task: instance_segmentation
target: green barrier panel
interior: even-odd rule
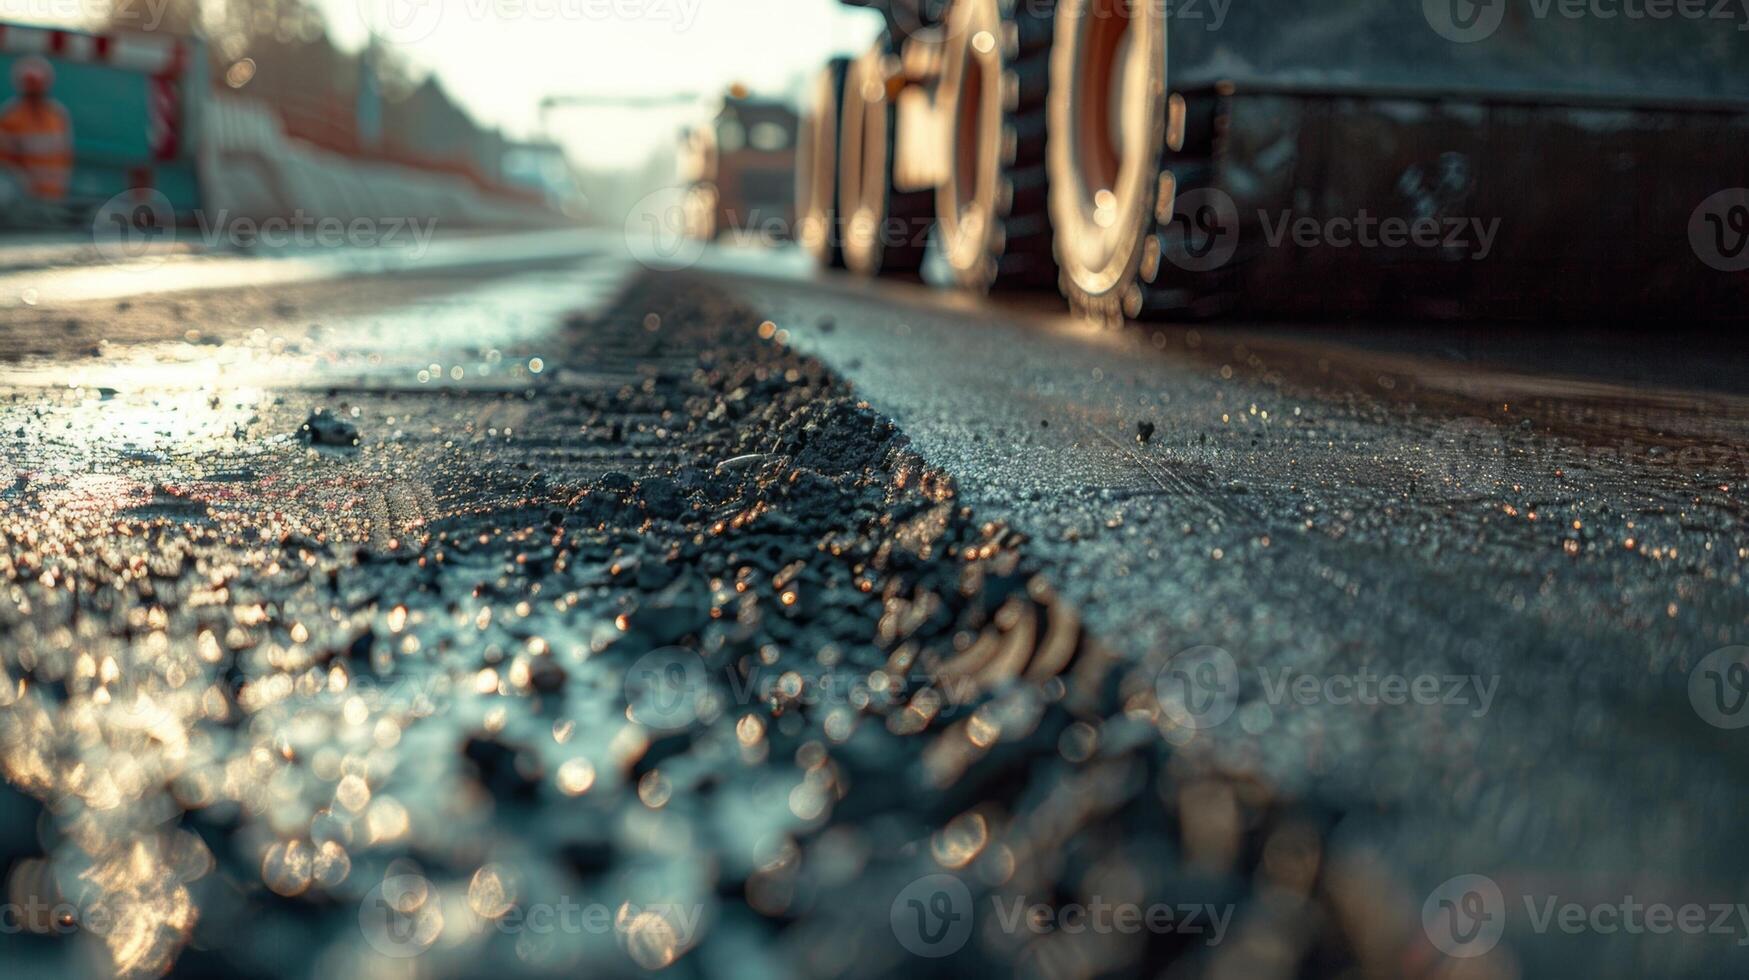
[[[105,64],[43,56],[55,69],[52,97],[67,109],[72,125],[75,164],[67,203],[75,209],[93,207],[131,188],[133,176],[142,169],[150,169],[153,186],[164,195],[179,214],[190,214],[200,206],[200,194],[196,155],[201,106],[208,84],[204,49],[191,41],[188,64],[178,82],[181,105],[177,156],[168,160],[155,160],[150,141],[150,105],[154,85],[150,76],[141,72]],[[23,54],[0,53],[0,101],[12,99],[12,70]]]

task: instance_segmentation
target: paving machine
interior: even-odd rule
[[[819,263],[873,276],[916,276],[931,251],[951,279],[971,291],[1057,285],[1075,309],[1096,318],[1401,315],[1421,317],[1744,317],[1749,302],[1749,12],[1715,3],[1619,5],[1610,0],[987,0],[842,0],[880,11],[887,28],[869,51],[827,64],[810,93],[798,162],[798,237]]]

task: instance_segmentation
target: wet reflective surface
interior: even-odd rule
[[[1545,975],[1580,962],[1591,975],[1707,975],[1742,954],[1729,931],[1573,937],[1536,919],[1562,902],[1734,906],[1746,880],[1733,824],[1748,793],[1735,765],[1732,644],[1745,626],[1738,396],[1510,372],[1271,333],[1097,333],[1023,312],[965,317],[963,303],[745,277],[728,254],[712,276],[648,276],[608,261],[506,275],[406,277],[40,308],[1,331],[0,440],[13,467],[0,491],[0,754],[6,957],[30,975],[516,976],[631,975],[1311,975]]]
[[[1749,472],[1749,406],[1737,338],[1672,329],[1660,342],[1621,328],[1276,324],[1093,330],[1022,304],[1006,317],[951,305],[916,289],[803,288],[724,279],[719,280],[790,328],[799,347],[843,367],[860,392],[957,478],[964,502],[1031,534],[1028,551],[1122,655],[1221,669],[1207,675],[1225,699],[1205,727],[1171,741],[1354,812],[1390,814],[1359,835],[1401,874],[1411,917],[1443,881],[1471,873],[1496,879],[1508,905],[1501,945],[1467,964],[1549,975],[1705,975],[1742,956],[1742,925],[1694,934],[1539,930],[1525,903],[1637,899],[1738,909],[1749,881],[1734,815],[1746,800],[1730,670],[1749,626],[1743,492]]]

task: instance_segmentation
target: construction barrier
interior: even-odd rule
[[[74,166],[64,201],[34,201],[19,174],[0,164],[0,211],[0,224],[43,226],[87,223],[103,209],[125,212],[136,201],[150,203],[154,222],[209,223],[221,214],[234,218],[344,219],[425,218],[456,227],[531,227],[562,223],[536,191],[506,186],[498,177],[503,138],[472,124],[432,84],[396,112],[448,133],[449,142],[421,154],[424,144],[410,138],[368,146],[358,137],[350,109],[288,103],[275,106],[213,85],[205,45],[195,39],[155,33],[100,34],[0,24],[0,94],[11,100],[13,68],[23,58],[41,58],[55,73],[50,97],[70,118]]]
[[[55,74],[49,97],[65,109],[71,123],[74,166],[65,201],[57,203],[69,214],[83,214],[131,188],[150,187],[164,196],[179,215],[191,214],[201,202],[194,133],[198,133],[209,84],[204,46],[198,40],[153,34],[100,34],[0,24],[0,98],[13,100],[12,75],[20,59],[35,57],[47,62]]]

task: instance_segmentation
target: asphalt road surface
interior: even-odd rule
[[[1749,471],[1749,381],[1743,339],[1653,326],[1637,332],[1533,325],[1291,325],[1094,329],[1053,313],[1047,300],[997,311],[914,288],[720,278],[849,378],[961,484],[962,498],[984,517],[1010,522],[1097,633],[1132,658],[1217,664],[1237,696],[1212,702],[1192,743],[1354,812],[1379,812],[1363,835],[1407,875],[1416,902],[1456,875],[1483,874],[1499,883],[1529,975],[1707,973],[1745,962],[1740,922],[1699,938],[1539,930],[1527,906],[1624,900],[1733,906],[1749,893],[1739,816],[1749,794],[1739,722],[1711,699],[1717,664],[1736,660],[1749,625],[1744,507]]]
[[[751,344],[774,341],[819,359],[953,483],[970,520],[1005,525],[1029,569],[1077,609],[1090,638],[1150,684],[1121,710],[1155,719],[1168,751],[1337,815],[1326,850],[1376,870],[1363,908],[1425,939],[1390,971],[1477,976],[1718,976],[1749,970],[1749,861],[1740,819],[1749,803],[1744,658],[1748,641],[1749,377],[1743,340],[1660,326],[1600,333],[1578,327],[1274,324],[1100,330],[1070,321],[1041,298],[993,304],[921,288],[807,275],[792,256],[714,252],[690,270],[649,275],[603,248],[571,241],[533,243],[513,263],[381,268],[331,260],[317,268],[213,266],[222,288],[141,293],[112,269],[57,274],[52,293],[7,280],[0,350],[0,430],[18,480],[3,493],[13,542],[23,519],[68,521],[67,547],[106,539],[109,519],[187,516],[187,484],[232,488],[225,533],[257,526],[263,539],[330,535],[394,556],[443,521],[546,501],[529,487],[593,487],[679,457],[661,412],[625,409],[649,442],[623,445],[604,393],[660,395],[695,353],[590,348],[589,313],[609,309],[624,288],[719,297]],[[312,406],[357,406],[364,434],[387,443],[333,480],[310,480],[292,435]],[[57,642],[24,612],[7,621],[14,642]],[[176,957],[136,936],[137,963],[161,969]],[[1041,976],[1085,973],[1056,959],[1031,964]],[[260,558],[232,541],[237,565]],[[149,602],[134,630],[154,626]]]

